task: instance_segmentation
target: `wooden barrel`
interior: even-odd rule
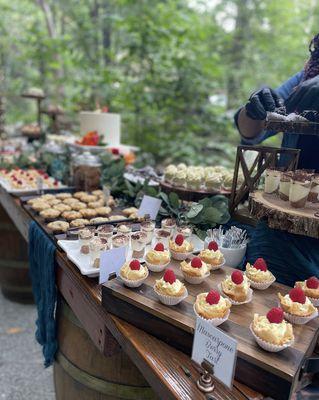
[[[139,371],[124,352],[110,333],[106,339],[108,344],[107,356],[100,353],[98,349],[91,340],[70,308],[63,300],[58,307],[57,319],[58,323],[58,337],[59,349],[54,366],[54,379],[56,395],[56,400],[116,400],[120,399],[145,400],[157,398]]]
[[[29,276],[28,255],[28,250],[26,242],[2,206],[0,206],[0,283],[2,292],[5,297],[13,301],[24,303],[29,303],[33,302],[33,298],[31,285],[31,281]]]

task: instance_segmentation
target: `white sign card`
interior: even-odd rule
[[[138,217],[143,217],[147,214],[150,215],[151,220],[156,220],[156,218],[161,206],[162,200],[155,198],[150,196],[144,195],[139,209],[137,215],[138,213]]]
[[[232,388],[234,374],[237,356],[237,341],[219,329],[215,327],[208,321],[198,318],[197,317],[192,352],[192,360],[199,365],[205,360],[209,362],[213,366],[214,372],[213,377],[225,384],[227,387]]]
[[[100,256],[100,265],[99,284],[105,283],[109,278],[110,274],[115,273],[117,276],[121,267],[122,267],[126,260],[127,246],[122,246],[124,247],[115,248],[102,252]]]

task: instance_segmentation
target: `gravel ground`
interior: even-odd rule
[[[43,359],[40,344],[39,346],[34,337],[35,327],[36,310],[34,305],[23,305],[6,300],[0,292],[0,400],[55,400],[53,380],[53,372],[52,367],[45,369],[43,365]]]

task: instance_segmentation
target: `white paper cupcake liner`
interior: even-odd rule
[[[212,325],[216,327],[220,325],[226,321],[227,320],[228,320],[230,314],[230,310],[229,308],[224,318],[214,318],[208,319],[201,316],[197,313],[195,306],[195,304],[194,303],[193,308],[194,312],[196,316],[197,317],[205,321],[207,321],[212,324]]]
[[[307,323],[318,316],[318,310],[317,310],[311,315],[306,317],[298,316],[294,315],[284,311],[284,318],[293,324],[299,325],[303,325]]]
[[[146,259],[145,261],[149,270],[153,272],[160,272],[164,271],[166,267],[170,264],[170,261],[167,263],[163,265],[157,265],[149,263]]]
[[[210,272],[209,271],[206,275],[199,277],[191,276],[186,274],[186,273],[182,271],[184,279],[189,283],[192,284],[201,284],[204,280],[208,278],[210,274]]]
[[[271,281],[265,282],[258,282],[252,281],[252,280],[248,278],[247,274],[245,274],[249,282],[250,282],[250,286],[255,289],[262,290],[264,290],[268,288],[275,282],[276,278],[274,276],[273,279]]]
[[[246,300],[242,302],[238,302],[229,297],[225,292],[224,294],[222,287],[220,283],[218,285],[219,292],[228,299],[232,304],[233,305],[240,305],[248,303],[252,301],[253,294],[253,290],[250,288],[249,287],[248,294],[247,300]]]
[[[220,264],[216,265],[210,264],[206,264],[209,265],[210,272],[211,271],[215,271],[219,269],[225,265],[225,260]]]
[[[183,261],[190,257],[192,254],[192,252],[184,253],[182,253],[176,252],[170,249],[170,253],[171,253],[173,259],[180,261]]]
[[[185,293],[181,296],[177,297],[164,295],[158,292],[154,286],[154,290],[160,301],[161,302],[166,305],[171,306],[177,305],[178,304],[182,301],[188,296],[188,292],[186,288],[185,289]]]
[[[253,324],[250,325],[250,330],[256,341],[260,347],[269,352],[278,352],[283,350],[291,346],[294,342],[294,340],[292,340],[289,342],[283,345],[278,345],[269,343],[263,340],[257,336],[253,330]]]
[[[136,288],[142,285],[142,284],[147,278],[149,274],[149,272],[147,269],[147,275],[144,277],[138,280],[130,280],[122,277],[120,273],[119,275],[120,279],[121,279],[125,286],[133,288]]]
[[[319,299],[313,298],[308,296],[309,299],[315,307],[319,307]]]

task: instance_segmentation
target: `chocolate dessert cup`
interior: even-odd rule
[[[279,186],[279,196],[283,201],[287,201],[289,200],[289,196],[290,188],[293,174],[290,170],[289,172],[284,172],[281,174]]]
[[[279,170],[271,169],[270,168],[265,170],[265,179],[264,192],[268,194],[273,194],[277,193],[279,187],[280,181],[281,173]]]
[[[293,176],[290,188],[289,196],[289,200],[291,207],[298,208],[305,208],[306,204],[311,187],[312,183],[313,175],[304,172],[298,171]]]
[[[312,203],[319,203],[319,174],[315,174],[312,183],[308,197],[308,201]]]

